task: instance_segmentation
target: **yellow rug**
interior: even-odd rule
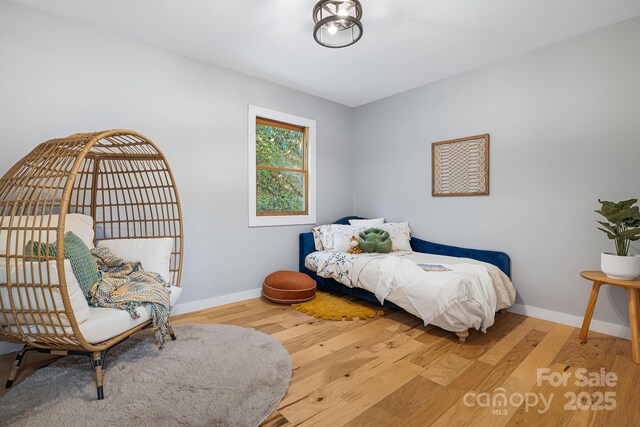
[[[315,298],[307,302],[296,304],[292,304],[292,307],[301,312],[307,314],[316,318],[320,318],[326,320],[333,320],[337,321],[346,320],[350,321],[354,318],[358,318],[362,319],[375,317],[376,315],[381,316],[385,313],[381,310],[377,310],[322,292],[317,292]]]

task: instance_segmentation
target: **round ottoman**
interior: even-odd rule
[[[262,288],[262,293],[264,297],[273,302],[287,304],[298,303],[310,300],[315,296],[316,290],[316,283],[312,278],[305,274],[292,271],[276,271],[267,276],[264,281]]]

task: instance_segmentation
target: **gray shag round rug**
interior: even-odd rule
[[[112,350],[108,355],[105,382],[105,400],[97,401],[94,381],[88,357],[67,356],[38,371],[16,386],[0,399],[0,425],[31,426],[159,426],[257,426],[272,413],[286,392],[291,378],[291,359],[285,348],[276,340],[268,335],[251,329],[228,325],[183,325],[174,327],[178,340],[166,343],[163,349],[159,350],[152,333],[147,331],[135,335]]]

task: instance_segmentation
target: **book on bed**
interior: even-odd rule
[[[439,264],[418,264],[419,267],[426,271],[432,271],[436,272],[441,271],[439,272],[446,271],[451,271],[451,269]]]

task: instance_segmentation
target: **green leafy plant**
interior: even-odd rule
[[[609,222],[601,221],[597,221],[603,228],[597,227],[607,235],[609,239],[614,240],[616,248],[616,252],[618,256],[628,256],[629,245],[631,241],[636,241],[640,239],[640,208],[634,205],[639,200],[633,199],[617,202],[603,201],[599,199],[598,202],[602,204],[601,209],[594,211],[604,217]]]
[[[265,125],[256,124],[256,163],[258,167],[257,176],[257,212],[300,212],[305,210],[305,185],[304,158],[303,150],[304,140],[302,132]],[[279,168],[286,168],[287,170],[264,169],[259,166],[265,166]]]

